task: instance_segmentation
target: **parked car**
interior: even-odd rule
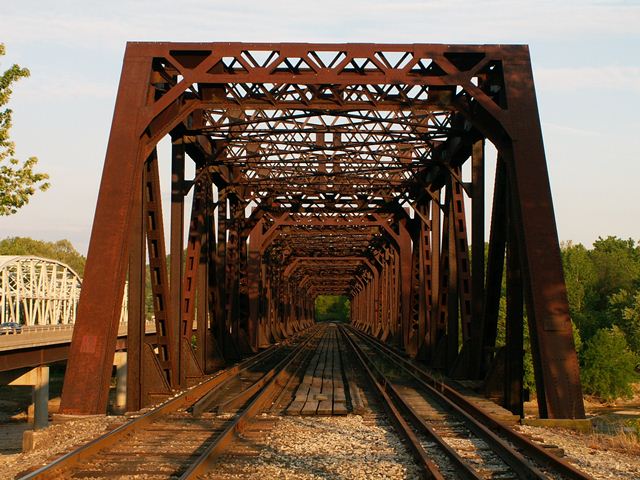
[[[0,335],[11,334],[17,334],[22,333],[22,325],[16,322],[6,322],[0,324]]]

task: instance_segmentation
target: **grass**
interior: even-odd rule
[[[628,432],[622,431],[615,434],[601,434],[599,433],[589,434],[586,440],[586,445],[590,448],[597,450],[612,451],[617,451],[622,453],[640,455],[640,437],[637,432]]]

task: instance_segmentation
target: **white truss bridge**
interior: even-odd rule
[[[78,301],[80,296],[82,279],[71,267],[59,261],[33,256],[14,256],[0,255],[0,323],[15,322],[27,327],[36,326],[71,325],[75,322]],[[125,291],[122,308],[121,323],[127,323],[127,285]]]
[[[72,268],[65,264],[57,261],[33,256],[0,256],[0,322],[16,322],[26,326],[39,325],[57,325],[74,323],[77,305],[81,288],[81,278]]]

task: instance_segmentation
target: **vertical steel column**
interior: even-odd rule
[[[219,187],[218,192],[218,204],[217,208],[218,222],[217,248],[216,263],[216,303],[215,307],[216,337],[220,351],[223,352],[223,357],[226,357],[226,344],[228,340],[229,330],[227,323],[226,298],[226,266],[227,234],[228,215],[227,214],[227,189],[223,187]]]
[[[238,220],[239,201],[236,195],[228,195],[229,205],[230,221],[227,222],[227,230],[228,234],[226,251],[225,270],[225,313],[227,329],[227,346],[230,350],[228,353],[235,356],[239,354],[238,348],[239,344],[240,334],[239,330],[240,322],[238,311],[239,255],[240,242]],[[230,329],[231,334],[228,333]]]
[[[391,260],[391,280],[390,297],[392,316],[391,314],[392,323],[393,341],[396,346],[403,347],[403,337],[402,319],[400,315],[400,301],[401,297],[400,286],[400,277],[399,254],[397,250],[391,246],[390,248]]]
[[[247,282],[249,301],[249,307],[248,332],[247,330],[249,344],[256,352],[259,347],[259,336],[261,287],[260,276],[262,260],[260,253],[263,240],[263,235],[264,223],[261,219],[252,230],[249,236],[249,253],[247,275]]]
[[[179,332],[173,339],[173,351],[177,353],[175,358],[177,374],[174,378],[173,387],[181,386],[184,378],[183,366],[180,362],[183,358],[181,337],[182,301],[182,278],[184,241],[183,237],[184,227],[184,191],[185,169],[185,149],[183,137],[172,139],[171,182],[171,209],[170,242],[170,290],[171,314],[170,321],[174,326],[174,331]]]
[[[506,207],[507,201],[506,189],[507,181],[504,160],[499,156],[497,160],[495,178],[489,247],[487,265],[485,298],[484,307],[481,358],[476,358],[481,364],[480,375],[484,375],[488,368],[495,348],[503,274],[507,231],[507,211]]]
[[[204,222],[202,226],[200,252],[195,281],[197,284],[196,289],[197,293],[195,301],[196,303],[196,320],[197,336],[196,351],[198,362],[204,373],[208,373],[207,362],[207,358],[215,356],[215,350],[211,350],[212,342],[212,333],[209,327],[210,313],[210,288],[209,281],[211,227],[210,223],[211,215],[210,206],[212,199],[208,195],[206,202],[203,218]],[[205,188],[210,190],[211,186],[207,184]]]
[[[398,245],[399,281],[398,303],[400,314],[401,335],[400,336],[402,348],[411,356],[415,357],[417,350],[417,342],[411,339],[416,336],[412,328],[411,315],[412,258],[411,245],[411,239],[404,220],[399,224]]]
[[[136,411],[143,407],[143,401],[142,384],[144,372],[143,365],[143,354],[145,335],[145,294],[146,272],[146,259],[143,198],[143,183],[141,181],[132,206],[133,212],[131,217],[129,259],[128,294],[127,361],[126,411]]]
[[[522,47],[503,61],[503,66],[509,114],[506,125],[511,141],[512,157],[508,158],[509,164],[510,191],[516,201],[514,217],[518,225],[517,233],[522,259],[526,303],[536,370],[536,377],[539,412],[541,417],[558,418],[584,418],[585,413],[579,374],[579,367],[574,343],[553,206],[528,48]]]
[[[469,252],[463,190],[461,183],[452,179],[452,199],[451,206],[453,214],[453,231],[455,234],[455,241],[458,289],[459,303],[460,324],[463,342],[465,342],[471,337],[472,302],[471,289],[471,275],[469,257]],[[462,177],[459,167],[456,171],[458,177]]]
[[[482,341],[484,329],[485,253],[484,231],[485,225],[485,140],[481,139],[475,142],[472,147],[472,214],[471,251],[471,279],[472,315],[469,372],[470,378],[480,378],[482,369]]]
[[[385,301],[384,319],[385,327],[383,331],[383,335],[380,339],[384,341],[390,341],[393,337],[394,332],[393,329],[392,304],[392,264],[391,253],[389,247],[385,247],[385,276],[383,286],[383,290]]]
[[[365,288],[366,288],[368,298],[366,308],[367,306],[367,316],[366,320],[367,324],[367,332],[371,334],[374,332],[375,313],[375,293],[374,289],[373,276],[371,272],[366,272],[366,284]]]
[[[149,263],[156,329],[157,356],[166,381],[170,386],[177,384],[177,366],[175,344],[174,338],[178,335],[177,325],[171,321],[171,308],[169,284],[166,261],[166,253],[158,165],[157,155],[154,149],[153,153],[145,164],[145,170],[144,199],[147,246],[149,254]]]
[[[194,188],[190,220],[189,232],[187,240],[187,251],[184,266],[183,279],[180,308],[180,372],[180,385],[187,385],[187,378],[203,376],[204,365],[197,360],[192,346],[193,328],[196,311],[196,294],[202,296],[205,292],[197,290],[201,265],[200,261],[203,237],[206,233],[204,227],[205,222],[204,213],[206,206],[206,191],[200,181],[196,182],[193,187]],[[197,329],[197,338],[205,335],[204,329]]]
[[[247,235],[239,228],[239,244],[238,273],[237,308],[236,312],[238,325],[239,343],[241,350],[244,354],[254,353],[248,341],[249,303],[249,297],[247,280],[248,278],[248,250]],[[238,221],[241,222],[244,218],[244,210],[240,204],[238,215]]]
[[[505,369],[504,380],[504,406],[515,414],[523,417],[523,384],[524,364],[523,331],[524,314],[523,307],[523,288],[521,270],[521,261],[519,257],[518,245],[514,224],[511,220],[513,211],[512,202],[507,205],[508,213],[507,270],[506,275],[507,296]]]
[[[443,300],[443,306],[446,305],[446,368],[448,372],[452,371],[458,355],[459,343],[458,339],[460,326],[459,295],[457,249],[456,244],[456,197],[454,193],[454,180],[450,179],[447,185],[446,215],[445,220],[444,232],[446,232],[446,243],[443,238],[443,243],[447,249],[446,263],[444,262],[446,270],[446,304]]]
[[[380,272],[377,266],[373,264],[372,272],[373,276],[372,285],[372,289],[374,301],[373,324],[372,335],[376,337],[380,336],[382,328],[381,315],[381,305],[380,282]]]
[[[216,216],[216,206],[213,202],[213,194],[212,187],[208,185],[207,192],[209,199],[207,203],[207,216],[206,235],[207,255],[206,259],[201,258],[202,270],[206,270],[206,278],[202,279],[203,287],[199,289],[202,302],[206,302],[206,318],[205,322],[207,334],[205,345],[203,365],[207,374],[224,365],[224,359],[220,342],[219,330],[220,318],[217,313],[219,303],[218,294],[218,258],[215,214]]]
[[[441,332],[440,307],[441,271],[441,234],[440,191],[434,193],[434,197],[431,203],[431,226],[430,230],[431,240],[431,270],[430,281],[432,286],[431,295],[431,306],[429,330],[427,334],[429,338],[427,342],[430,346],[431,350],[430,358],[431,362],[436,361],[435,356]]]
[[[421,342],[420,346],[419,355],[421,359],[428,359],[431,353],[432,345],[427,343],[430,339],[429,333],[432,320],[431,315],[432,291],[433,287],[432,280],[432,256],[430,240],[431,230],[431,226],[424,221],[420,221],[420,226],[419,239],[420,239],[418,247],[420,252],[420,294],[422,298],[420,302],[421,311],[420,312],[419,337]],[[422,206],[421,212],[425,218],[429,218],[429,202]]]

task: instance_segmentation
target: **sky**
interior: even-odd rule
[[[10,105],[14,112],[12,135],[20,160],[37,155],[40,170],[51,174],[51,189],[37,195],[14,216],[0,217],[0,237],[25,236],[43,240],[69,239],[81,253],[86,253],[126,41],[173,41],[320,42],[528,44],[530,48],[560,240],[589,245],[600,236],[612,235],[640,240],[640,0],[524,1],[437,0],[425,1],[336,0],[310,1],[146,1],[61,1],[9,0],[0,9],[0,43],[4,43],[8,54],[0,59],[0,72],[15,63],[30,69],[31,77],[16,84]]]

